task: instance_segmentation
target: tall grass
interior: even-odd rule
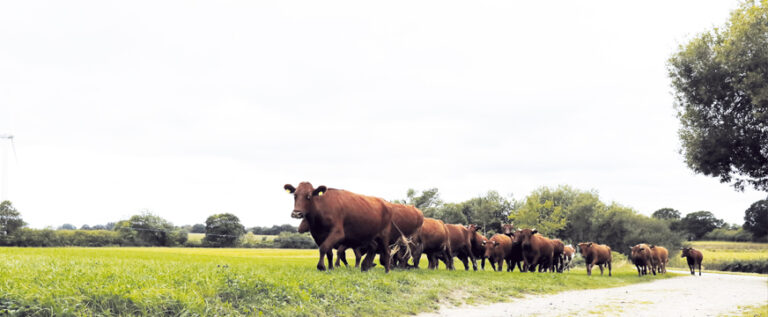
[[[28,315],[52,316],[121,314],[126,315],[250,315],[305,316],[409,314],[436,309],[442,303],[503,301],[523,294],[546,293],[574,289],[611,287],[671,276],[639,277],[628,264],[614,269],[614,277],[587,276],[582,268],[563,274],[541,273],[472,272],[439,270],[435,271],[422,270],[396,271],[386,274],[378,267],[364,274],[355,269],[340,268],[329,272],[315,271],[317,250],[158,248],[0,248],[0,316],[3,311]]]

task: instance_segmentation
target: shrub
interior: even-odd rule
[[[282,232],[278,237],[274,239],[274,246],[278,248],[308,249],[318,248],[317,247],[314,241],[309,234],[303,234],[286,232]]]

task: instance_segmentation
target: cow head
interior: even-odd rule
[[[514,233],[514,229],[513,224],[503,224],[502,227],[502,233],[508,236],[512,236]]]
[[[469,230],[469,231],[471,235],[474,235],[476,231],[477,233],[478,226],[474,224],[470,224],[465,227]]]
[[[651,254],[650,248],[645,244],[639,244],[631,248],[631,256],[634,258],[646,258],[650,256]]]
[[[485,248],[485,252],[484,257],[489,258],[493,253],[495,248],[499,247],[499,242],[495,240],[484,240],[483,243],[483,247]]]
[[[587,254],[591,251],[593,244],[593,242],[582,242],[584,243],[579,243],[578,246],[580,254],[583,256]]]
[[[692,248],[688,247],[684,248],[682,248],[681,258],[684,257],[688,257],[690,255],[690,251],[693,250]]]
[[[291,214],[292,218],[300,219],[303,218],[314,210],[314,206],[315,200],[320,199],[324,195],[327,190],[326,186],[320,186],[316,189],[308,182],[303,182],[299,184],[298,189],[289,184],[284,185],[284,189],[290,194],[294,195],[294,208]]]
[[[523,247],[530,246],[531,242],[531,238],[538,232],[535,228],[531,229],[525,229],[519,230],[514,234],[515,238],[515,244],[522,244]]]

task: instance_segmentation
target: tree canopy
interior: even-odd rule
[[[688,214],[680,220],[680,229],[681,229],[688,233],[688,238],[693,240],[700,239],[706,234],[714,229],[723,227],[725,223],[723,220],[716,218],[712,212],[706,211],[700,211],[694,212]]]
[[[21,217],[20,213],[13,206],[11,202],[7,200],[0,202],[0,240],[5,240],[9,236],[15,233],[18,229],[22,228],[25,224]]]
[[[755,237],[759,238],[768,235],[768,198],[763,200],[760,200],[752,204],[745,212],[744,218],[745,222],[743,226],[744,229],[752,233]]]
[[[731,183],[738,190],[743,190],[746,184],[758,190],[768,191],[768,79],[768,0],[743,2],[732,14],[725,26],[702,33],[680,48],[668,61],[669,74],[675,91],[676,109],[682,126],[678,132],[683,146],[681,150],[688,166],[697,173],[717,177],[724,183]]]
[[[205,223],[205,236],[203,240],[203,245],[218,247],[228,247],[235,246],[242,235],[245,234],[245,229],[238,217],[230,213],[222,213],[220,214],[215,214],[208,217]]]
[[[663,208],[654,212],[652,215],[653,218],[665,220],[680,220],[681,218],[681,214],[678,210],[671,208]]]

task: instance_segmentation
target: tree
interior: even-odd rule
[[[92,228],[87,224],[83,224],[85,225],[81,226],[80,230],[92,230]]]
[[[722,183],[731,183],[735,189],[743,191],[745,184],[759,190],[768,191],[768,103],[768,19],[768,0],[743,2],[738,9],[734,11],[725,26],[701,34],[679,49],[668,61],[668,68],[675,94],[677,115],[682,126],[678,133],[682,143],[682,153],[688,166],[697,173],[719,178]]]
[[[121,238],[124,242],[132,245],[147,246],[172,246],[182,244],[187,240],[188,236],[186,231],[180,230],[174,227],[173,224],[162,218],[147,211],[141,213],[133,216],[127,220],[119,221],[113,228],[120,233]]]
[[[522,228],[527,227],[535,227],[542,234],[546,236],[556,235],[566,227],[566,211],[572,202],[575,196],[575,191],[567,186],[561,186],[555,189],[544,187],[537,189],[524,199],[526,200],[508,217],[514,222],[516,227]]]
[[[408,189],[407,194],[407,198],[403,200],[393,200],[396,203],[412,205],[421,210],[426,217],[438,218],[436,215],[439,208],[443,205],[443,201],[440,198],[437,188],[431,188],[418,192],[413,189]]]
[[[235,246],[241,236],[245,233],[245,229],[237,216],[229,213],[211,215],[206,221],[205,232],[205,236],[203,240],[203,245],[217,247],[230,247]]]
[[[205,225],[203,224],[196,224],[192,226],[190,230],[191,233],[205,233]]]
[[[485,196],[476,197],[461,203],[462,212],[467,219],[467,222],[480,225],[484,234],[489,231],[496,232],[501,232],[501,226],[507,219],[513,207],[513,202],[505,198],[496,191],[491,190],[487,192]]]
[[[681,214],[679,211],[672,208],[663,208],[653,212],[652,217],[653,218],[664,220],[680,220],[681,216]]]
[[[10,201],[6,200],[0,203],[0,245],[4,242],[19,229],[26,225],[24,221],[23,221],[19,212],[15,209]]]
[[[717,219],[710,211],[699,211],[697,212],[690,213],[680,220],[680,229],[681,229],[688,233],[688,239],[700,239],[706,234],[713,230],[724,226],[725,222],[721,219]]]
[[[744,218],[745,222],[743,226],[744,229],[752,233],[754,237],[759,238],[768,235],[768,199],[760,200],[752,204],[745,212]]]

